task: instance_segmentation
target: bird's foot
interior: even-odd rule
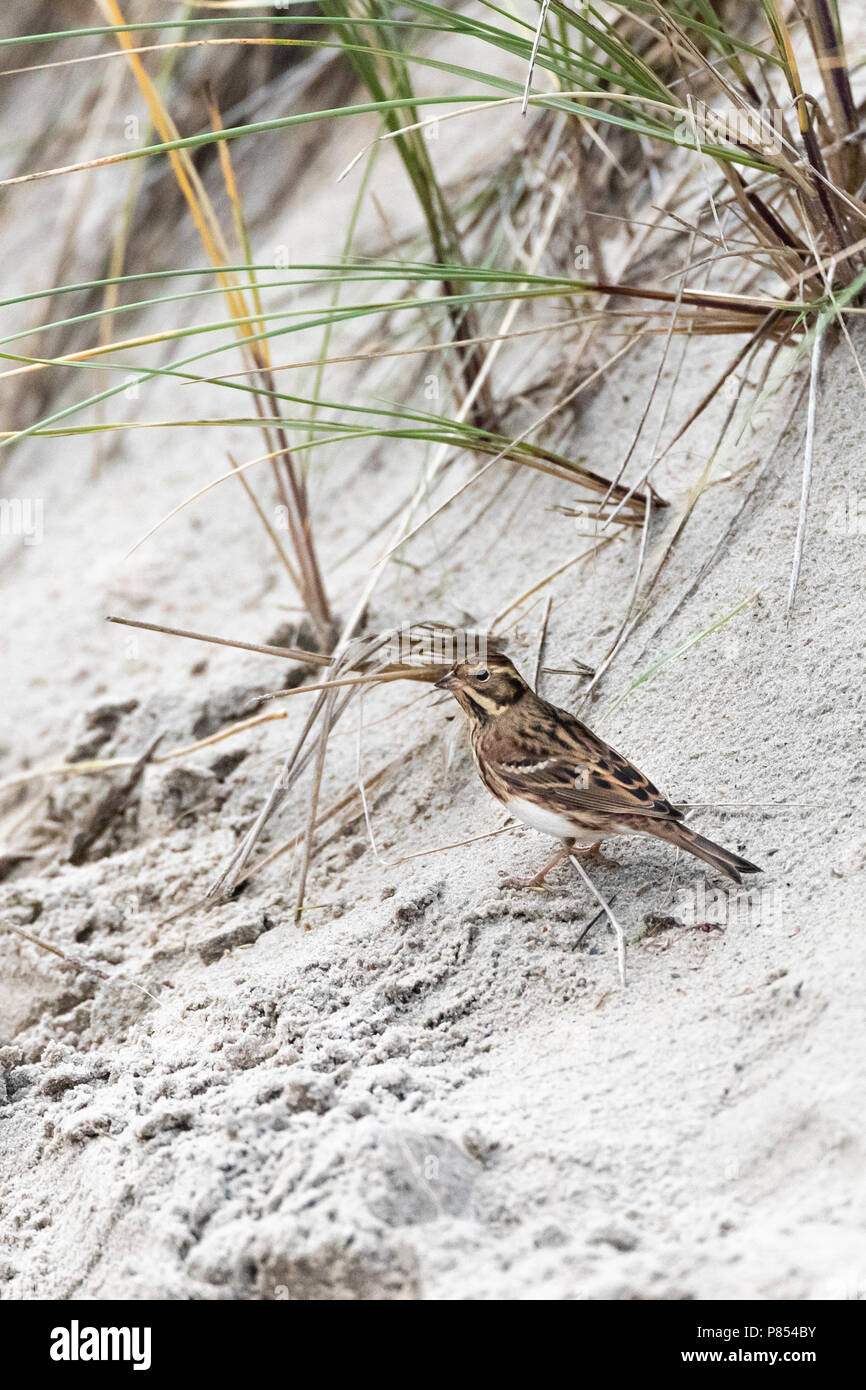
[[[530,876],[504,876],[500,884],[501,888],[515,888],[525,890],[530,890],[542,893],[547,892],[547,886],[544,881],[543,873]]]
[[[602,839],[592,844],[575,848],[570,852],[583,860],[589,859],[595,864],[614,867],[619,867],[619,861],[603,853],[602,848]]]
[[[546,891],[545,880],[549,872],[574,851],[567,845],[557,851],[546,865],[535,875],[524,877],[508,877],[503,882],[502,887],[513,887],[538,891]]]

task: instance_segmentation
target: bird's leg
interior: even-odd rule
[[[571,853],[582,858],[591,859],[598,864],[618,867],[618,861],[604,854],[601,848],[603,842],[600,838],[598,841],[586,846],[579,846],[573,849]]]
[[[573,841],[566,841],[555,853],[548,862],[539,872],[532,876],[508,878],[504,881],[503,886],[543,889],[546,875],[573,851]]]

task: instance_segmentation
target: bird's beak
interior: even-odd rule
[[[444,676],[434,683],[436,688],[447,691],[451,691],[456,687],[457,681],[454,669],[447,672]]]

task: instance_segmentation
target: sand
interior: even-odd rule
[[[375,848],[360,815],[339,817],[323,831],[298,927],[289,854],[252,879],[238,900],[205,914],[194,906],[258,808],[307,707],[305,695],[281,703],[285,717],[181,760],[149,766],[126,814],[80,866],[68,863],[73,836],[109,784],[105,777],[37,778],[0,802],[2,849],[33,847],[0,882],[1,916],[101,969],[99,978],[5,931],[0,941],[0,1298],[393,1299],[810,1299],[865,1294],[863,996],[866,839],[863,811],[863,387],[845,342],[832,341],[824,367],[805,553],[793,617],[784,619],[799,500],[805,418],[794,375],[714,471],[753,468],[707,491],[659,580],[652,609],[605,673],[583,715],[676,799],[700,804],[692,823],[764,866],[759,888],[728,893],[661,844],[634,838],[608,845],[618,862],[592,871],[630,936],[628,989],[618,987],[613,940],[602,920],[577,944],[597,906],[567,867],[538,895],[503,886],[504,875],[540,866],[548,843],[527,829],[422,857],[420,852],[498,828],[502,816],[473,773],[458,710],[408,685],[366,697],[362,754],[365,777],[397,760],[370,796]],[[4,465],[3,497],[40,500],[41,538],[3,537],[1,777],[87,755],[136,758],[158,733],[167,752],[246,715],[252,696],[282,685],[286,669],[273,659],[107,626],[108,612],[263,642],[297,619],[296,599],[237,485],[222,484],[126,560],[127,549],[177,501],[225,468],[225,448],[253,458],[260,437],[240,428],[119,432],[96,472],[92,437],[26,439]],[[590,542],[557,506],[577,500],[565,484],[501,469],[421,535],[374,593],[368,630],[424,619],[484,622]],[[415,485],[425,457],[410,447],[363,442],[320,456],[311,481],[316,532],[335,609],[345,617],[376,556],[381,537],[345,558]],[[234,150],[261,256],[282,242],[337,256],[358,184],[333,178],[374,129],[361,121],[309,146],[301,169],[270,136],[257,157],[279,172],[270,198],[242,145]],[[601,662],[628,606],[639,538],[630,535],[555,579],[543,664],[558,669]],[[625,454],[658,362],[659,341],[638,350],[540,438],[613,474]],[[528,423],[574,379],[577,368],[558,336],[509,347],[493,376],[514,427]],[[22,288],[47,284],[62,235],[57,184],[21,188],[0,233]],[[99,246],[125,188],[104,171],[65,183],[63,198],[84,197],[65,278],[99,274]],[[718,410],[692,429],[658,473],[670,509],[653,524],[653,554],[705,465],[721,420]],[[155,420],[226,413],[220,390],[167,383],[112,405],[109,417]],[[332,398],[424,400],[424,373],[391,363],[333,368]],[[733,351],[725,340],[693,345],[674,400],[682,420]],[[322,796],[328,806],[356,784],[357,705],[331,744]],[[491,156],[479,121],[434,146],[446,176],[455,179]],[[416,224],[393,153],[384,153],[373,178],[396,229]],[[170,249],[147,249],[150,265],[202,263],[187,219],[176,208]],[[537,602],[511,631],[515,660],[532,670],[544,605]],[[272,825],[271,847],[306,825],[307,778]],[[576,709],[586,680],[546,673],[541,693]],[[641,674],[744,603],[731,621],[673,657],[601,719]],[[55,376],[43,409],[59,409],[95,386]],[[692,593],[694,575],[752,489],[720,557]],[[365,210],[359,248],[381,244],[382,222]],[[146,332],[174,322],[169,305],[135,320]],[[440,495],[478,465],[458,459]],[[523,134],[516,114],[500,127],[505,141]],[[651,439],[638,450],[627,476],[639,477]],[[277,360],[310,355],[289,338]],[[29,394],[15,402],[20,417],[36,418]]]

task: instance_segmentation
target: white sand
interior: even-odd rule
[[[783,621],[799,497],[804,421],[799,410],[718,563],[656,636],[756,477],[752,472],[708,491],[662,575],[652,609],[601,681],[590,723],[654,661],[756,594],[744,611],[632,692],[601,729],[676,799],[709,804],[692,823],[765,867],[759,890],[714,899],[697,860],[678,863],[667,847],[635,838],[609,846],[620,865],[592,871],[631,935],[629,989],[618,989],[612,940],[601,922],[574,948],[595,906],[572,872],[558,871],[546,896],[501,887],[502,874],[539,866],[548,843],[528,829],[389,868],[394,858],[496,828],[500,817],[470,765],[456,709],[406,686],[367,697],[363,759],[367,776],[400,753],[406,761],[370,795],[380,863],[358,818],[314,859],[303,930],[293,925],[290,857],[265,870],[232,905],[164,921],[200,895],[258,807],[307,706],[304,695],[284,703],[287,718],[183,761],[150,768],[127,818],[84,866],[66,863],[72,836],[107,785],[104,779],[44,779],[1,803],[0,844],[40,848],[0,883],[0,913],[107,972],[103,982],[4,932],[0,945],[0,1297],[264,1298],[811,1298],[864,1296],[864,1055],[863,578],[866,525],[843,520],[866,492],[862,385],[843,342],[830,347],[819,414],[808,536],[794,618]],[[106,626],[108,611],[265,642],[293,612],[294,597],[237,485],[222,485],[125,561],[127,548],[187,492],[224,469],[227,446],[246,459],[262,451],[258,434],[240,429],[119,433],[96,479],[91,438],[25,440],[4,467],[2,495],[43,500],[43,543],[2,538],[3,776],[60,761],[85,741],[89,712],[135,699],[100,756],[138,756],[158,731],[166,751],[193,740],[204,721],[242,717],[251,694],[280,684],[283,668],[272,660]],[[376,590],[368,629],[424,618],[486,620],[589,541],[553,506],[577,495],[552,479],[514,477],[500,468],[424,534]],[[357,185],[332,180],[372,127],[360,123],[307,155],[302,179],[273,140],[261,165],[235,146],[260,256],[288,240],[296,260],[338,254]],[[376,544],[338,561],[405,497],[425,459],[417,448],[365,443],[322,454],[311,485],[324,571],[342,616],[376,556]],[[544,664],[599,663],[626,610],[638,548],[631,536],[556,579]],[[626,452],[657,363],[657,342],[608,375],[588,404],[538,437],[613,474]],[[50,282],[64,227],[55,183],[17,190],[0,232],[22,289]],[[557,336],[510,347],[493,378],[520,428],[577,378]],[[166,419],[246,409],[217,390],[167,383],[109,405],[109,418]],[[425,410],[423,373],[388,363],[372,372],[335,367],[325,385],[331,399],[401,398]],[[126,186],[96,174],[65,278],[99,274],[111,210]],[[658,476],[675,513],[703,468],[721,418],[717,411],[681,442]],[[682,420],[736,347],[724,340],[694,346],[674,402]],[[486,129],[443,127],[435,158],[450,175],[490,159]],[[717,472],[767,458],[792,400],[787,390]],[[331,744],[322,804],[354,785],[355,715]],[[412,207],[391,151],[373,178],[396,226],[412,225]],[[202,263],[181,213],[172,245],[154,246],[149,265]],[[307,780],[273,825],[273,844],[305,825]],[[514,656],[532,668],[541,604],[515,628]],[[65,389],[55,375],[43,413],[98,387],[82,374]],[[575,708],[582,681],[551,674],[542,693]],[[278,343],[277,362],[316,355],[317,337]],[[235,748],[248,756],[220,783],[211,766]],[[144,332],[176,322],[170,305],[134,322]],[[268,167],[286,180],[274,204],[259,193]],[[362,218],[361,248],[384,235],[372,209]],[[551,372],[551,392],[523,403],[516,394]],[[447,476],[448,489],[478,464],[465,458]],[[521,130],[517,115],[500,126],[505,142]],[[66,214],[82,185],[61,186]],[[311,375],[282,377],[303,395]],[[188,312],[217,318],[216,300]]]

